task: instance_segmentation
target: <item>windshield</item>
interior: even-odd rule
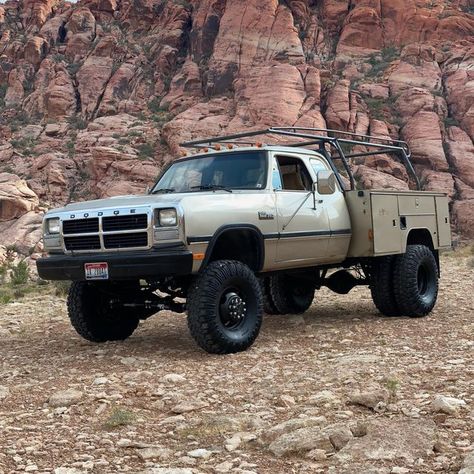
[[[151,193],[164,192],[195,192],[200,190],[219,189],[262,189],[266,187],[266,154],[262,151],[251,151],[249,152],[236,152],[204,156],[189,159],[177,162],[170,166],[165,172],[154,187]]]

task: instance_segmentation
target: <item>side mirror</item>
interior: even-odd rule
[[[318,193],[322,195],[326,195],[333,194],[336,189],[336,178],[334,172],[330,170],[320,170],[317,174],[317,189]]]
[[[145,189],[145,194],[149,194],[151,190],[150,186],[148,184]]]

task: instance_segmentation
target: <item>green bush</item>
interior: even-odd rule
[[[68,118],[68,122],[73,130],[83,130],[87,128],[87,121],[77,115],[74,115]]]
[[[8,267],[6,264],[2,264],[1,266],[0,264],[0,284],[2,284],[5,282],[8,269]]]
[[[11,264],[11,283],[14,285],[20,285],[28,283],[29,273],[29,269],[28,265],[25,260],[21,260],[18,264]]]
[[[112,411],[109,416],[104,423],[104,427],[107,429],[113,429],[119,427],[128,425],[132,423],[135,419],[135,415],[131,412],[127,410],[121,408],[116,407]]]
[[[447,128],[453,126],[459,126],[459,123],[455,118],[451,117],[446,117],[444,120],[444,126]]]
[[[382,49],[380,53],[380,56],[376,54],[373,54],[369,56],[368,62],[372,67],[370,71],[367,74],[368,77],[376,77],[384,73],[387,68],[391,62],[398,58],[400,54],[399,50],[394,46],[390,46]]]
[[[149,142],[145,142],[147,143],[142,144],[137,147],[138,153],[138,158],[143,159],[154,157],[155,151],[155,145]]]
[[[151,112],[156,113],[163,112],[167,112],[168,110],[168,106],[160,106],[160,105],[162,98],[160,97],[154,97],[148,104],[148,108]]]
[[[55,281],[53,282],[54,290],[54,294],[59,297],[66,297],[68,294],[71,283],[70,281],[63,281],[59,280],[61,281]]]
[[[368,97],[364,99],[370,111],[370,115],[374,118],[379,120],[383,119],[384,99],[378,98],[372,98]]]

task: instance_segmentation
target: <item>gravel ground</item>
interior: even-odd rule
[[[468,474],[474,446],[474,290],[472,257],[451,255],[443,257],[443,270],[438,303],[430,317],[417,319],[379,317],[373,305],[367,288],[358,288],[344,297],[325,290],[318,291],[313,307],[303,316],[267,316],[256,344],[248,352],[226,356],[211,356],[199,350],[189,336],[184,316],[165,312],[143,323],[129,340],[122,343],[92,344],[80,339],[69,325],[63,299],[49,295],[33,296],[0,307],[0,473],[21,472],[55,472],[59,474],[129,472],[172,473],[365,473],[458,472],[463,466]]]

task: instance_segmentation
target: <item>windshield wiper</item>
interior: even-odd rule
[[[175,189],[173,188],[159,188],[161,189],[154,190],[152,193],[152,194],[165,193],[170,193],[175,192]]]
[[[208,185],[193,186],[189,189],[211,190],[223,190],[228,192],[230,193],[234,192],[229,188],[221,185],[207,184]]]

